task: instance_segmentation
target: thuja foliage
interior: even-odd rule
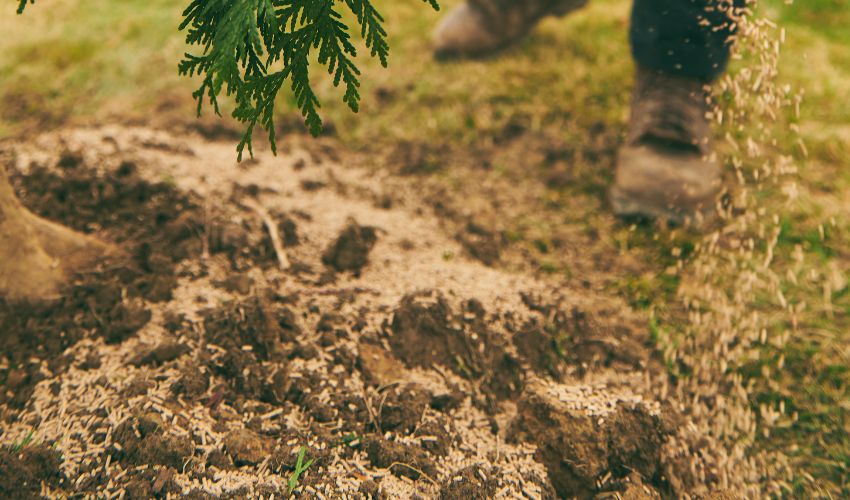
[[[206,102],[219,115],[221,94],[234,98],[235,106],[231,115],[247,127],[237,147],[240,159],[246,146],[251,153],[253,130],[258,124],[266,130],[273,150],[275,146],[274,114],[276,98],[285,85],[289,85],[308,128],[314,135],[320,133],[323,125],[318,111],[320,102],[311,85],[310,74],[311,62],[316,62],[332,75],[334,86],[345,88],[342,99],[354,113],[358,111],[360,100],[360,71],[355,63],[357,49],[352,40],[351,28],[358,31],[372,57],[377,57],[383,66],[387,65],[389,50],[383,18],[370,0],[192,0],[184,11],[180,29],[185,31],[187,44],[196,48],[197,53],[186,53],[178,68],[180,74],[201,79],[200,87],[193,93],[200,114]],[[22,13],[31,0],[19,0],[18,12]],[[353,15],[352,28],[347,24],[343,16],[346,11]],[[437,0],[423,0],[435,9],[439,8]]]

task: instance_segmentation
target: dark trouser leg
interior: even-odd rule
[[[729,57],[729,37],[731,33],[727,14],[716,9],[707,10],[708,5],[714,5],[720,0],[634,0],[630,35],[633,57],[641,67],[670,74],[698,78],[708,82],[714,80],[725,70]]]

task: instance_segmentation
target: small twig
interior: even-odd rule
[[[348,288],[330,288],[315,290],[306,290],[301,293],[309,295],[318,295],[325,296],[329,295],[358,294],[382,295],[380,291],[372,288],[360,287],[350,287]]]
[[[383,392],[381,400],[377,411],[377,418],[380,425],[381,423],[381,427],[378,428],[379,432],[382,432],[382,414],[384,405],[387,398],[388,394],[387,392]]]
[[[256,212],[263,222],[269,234],[281,270],[285,271],[290,268],[290,263],[288,259],[278,231],[277,226],[266,209],[250,199],[245,199],[244,204]]]
[[[381,393],[390,388],[401,384],[402,380],[397,380],[399,381],[394,381],[390,382],[378,387],[377,390],[378,393]]]
[[[364,388],[361,396],[372,424],[376,431],[381,433],[381,429],[378,423],[373,410],[371,406],[371,398],[367,399],[367,395]]]
[[[210,257],[210,245],[211,231],[210,233],[211,220],[209,204],[209,199],[205,197],[204,200],[204,217],[202,241],[202,260],[208,261]]]
[[[397,465],[405,467],[419,474],[430,482],[439,489],[440,485],[428,475],[421,470],[408,464],[400,462],[392,462],[386,469],[391,471],[392,467]]]

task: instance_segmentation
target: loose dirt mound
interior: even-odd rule
[[[17,484],[0,474],[0,488],[24,488],[22,495],[87,495],[144,498],[181,494],[199,497],[315,496],[322,498],[552,498],[630,492],[638,497],[668,492],[660,449],[667,435],[666,414],[651,396],[646,334],[618,300],[569,291],[488,265],[498,261],[497,238],[479,229],[459,238],[426,210],[409,177],[394,178],[324,160],[317,152],[291,147],[279,159],[267,155],[236,165],[231,144],[137,128],[103,128],[70,131],[6,149],[22,199],[36,212],[119,243],[128,255],[78,279],[63,302],[43,309],[0,307],[2,443],[2,469],[33,480]],[[33,444],[14,446],[31,432]],[[391,204],[382,193],[395,193]]]

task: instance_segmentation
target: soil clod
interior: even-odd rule
[[[377,240],[377,234],[375,228],[361,226],[352,220],[343,230],[337,239],[323,254],[322,261],[328,266],[339,272],[350,271],[358,274],[368,262],[368,256]]]
[[[386,440],[378,436],[369,436],[363,444],[372,466],[389,469],[394,474],[416,480],[425,474],[432,478],[436,475],[436,467],[425,451],[420,448]]]
[[[530,441],[538,446],[537,456],[546,466],[555,489],[560,497],[588,497],[599,491],[597,480],[609,472],[615,479],[623,477],[636,470],[648,481],[658,481],[658,467],[663,436],[660,429],[660,418],[651,415],[646,407],[613,395],[600,394],[589,403],[582,400],[581,395],[592,393],[590,388],[555,386],[536,380],[529,384],[518,405],[518,417],[511,430],[512,439]]]

